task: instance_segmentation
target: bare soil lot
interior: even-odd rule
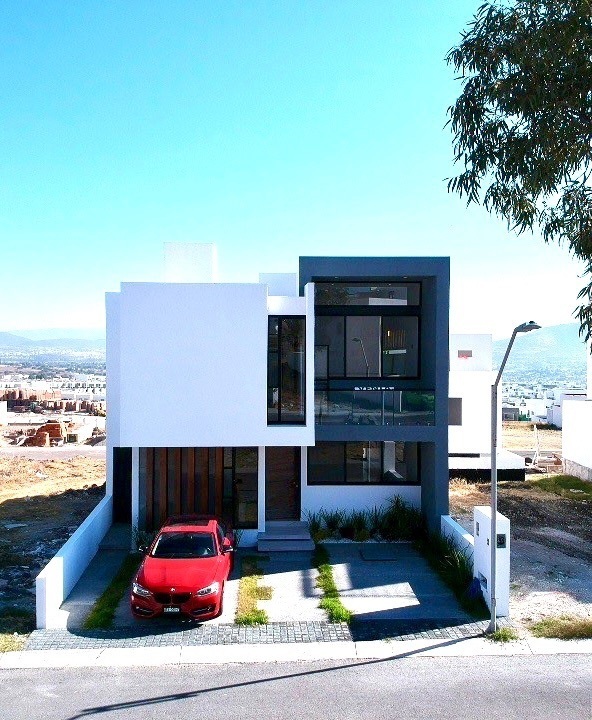
[[[0,459],[0,610],[16,607],[23,610],[35,610],[34,578],[42,568],[88,515],[104,495],[105,461],[101,458],[78,457],[51,459],[35,459],[2,455]]]
[[[512,451],[526,451],[533,452],[536,448],[536,439],[532,423],[526,422],[510,422],[506,421],[502,423],[502,440],[504,449]],[[561,453],[562,447],[562,433],[560,429],[542,428],[540,426],[537,430],[540,451],[547,453]]]
[[[524,624],[547,617],[566,614],[592,618],[592,499],[583,492],[573,492],[571,497],[561,497],[538,486],[547,476],[530,475],[525,483],[499,482],[498,503],[499,511],[511,519],[511,614],[514,621]],[[489,505],[490,484],[469,484],[453,480],[450,491],[451,514],[466,527],[472,527],[472,508],[476,505]]]

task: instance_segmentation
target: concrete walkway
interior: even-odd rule
[[[375,622],[421,620],[447,620],[448,624],[471,623],[471,617],[462,610],[451,591],[410,543],[369,544],[336,544],[328,545],[336,585],[343,603],[353,614],[357,622],[370,621]]]

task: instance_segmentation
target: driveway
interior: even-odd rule
[[[188,619],[166,617],[148,621],[137,621],[131,616],[127,592],[118,606],[112,630],[86,631],[81,627],[95,597],[103,591],[116,571],[123,555],[104,550],[99,553],[63,607],[71,612],[67,631],[36,631],[29,640],[28,649],[43,649],[85,647],[128,647],[157,645],[310,642],[318,641],[466,637],[480,634],[483,629],[461,610],[452,594],[409,543],[376,544],[328,544],[335,581],[343,603],[354,615],[352,626],[328,623],[324,612],[318,606],[321,594],[315,583],[316,571],[311,567],[312,552],[257,554],[263,575],[259,583],[272,589],[272,599],[259,601],[258,606],[268,613],[268,625],[247,628],[234,625],[242,554],[255,551],[238,552],[234,571],[226,584],[223,614],[217,619],[203,623]]]

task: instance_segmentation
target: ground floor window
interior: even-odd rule
[[[420,484],[418,443],[393,441],[384,442],[368,441],[356,441],[354,442],[318,442],[308,450],[308,485],[322,484]]]

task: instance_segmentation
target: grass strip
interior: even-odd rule
[[[579,639],[592,639],[592,619],[569,616],[563,616],[546,618],[531,625],[529,629],[535,637],[550,638],[566,640]]]
[[[0,652],[5,652],[21,650],[24,646],[30,632],[35,629],[35,615],[33,612],[16,608],[6,608],[0,614]]]
[[[426,533],[416,539],[415,544],[416,549],[424,556],[430,566],[435,570],[446,585],[451,589],[462,608],[469,614],[477,619],[486,619],[489,615],[489,611],[481,593],[472,594],[470,590],[474,587],[473,570],[473,560],[450,539],[439,533],[430,534]]]
[[[107,588],[97,600],[93,606],[83,625],[84,629],[108,629],[111,627],[117,607],[126,592],[129,588],[133,577],[138,568],[141,561],[141,554],[134,553],[126,556],[121,565],[117,573]]]
[[[260,558],[250,555],[241,559],[241,578],[239,582],[237,609],[235,617],[236,624],[243,625],[251,625],[266,624],[268,620],[267,612],[257,607],[258,600],[269,600],[272,596],[272,587],[259,585],[259,582],[264,575],[258,561],[268,558]]]
[[[592,483],[584,481],[576,477],[569,475],[553,475],[545,478],[529,480],[528,485],[533,488],[538,488],[562,497],[574,500],[587,500],[592,499]]]
[[[330,622],[337,623],[344,622],[348,624],[352,622],[352,613],[342,604],[334,579],[328,551],[321,545],[316,545],[313,555],[313,566],[317,569],[318,573],[316,584],[323,592],[323,597],[319,603],[319,607],[326,611]]]

